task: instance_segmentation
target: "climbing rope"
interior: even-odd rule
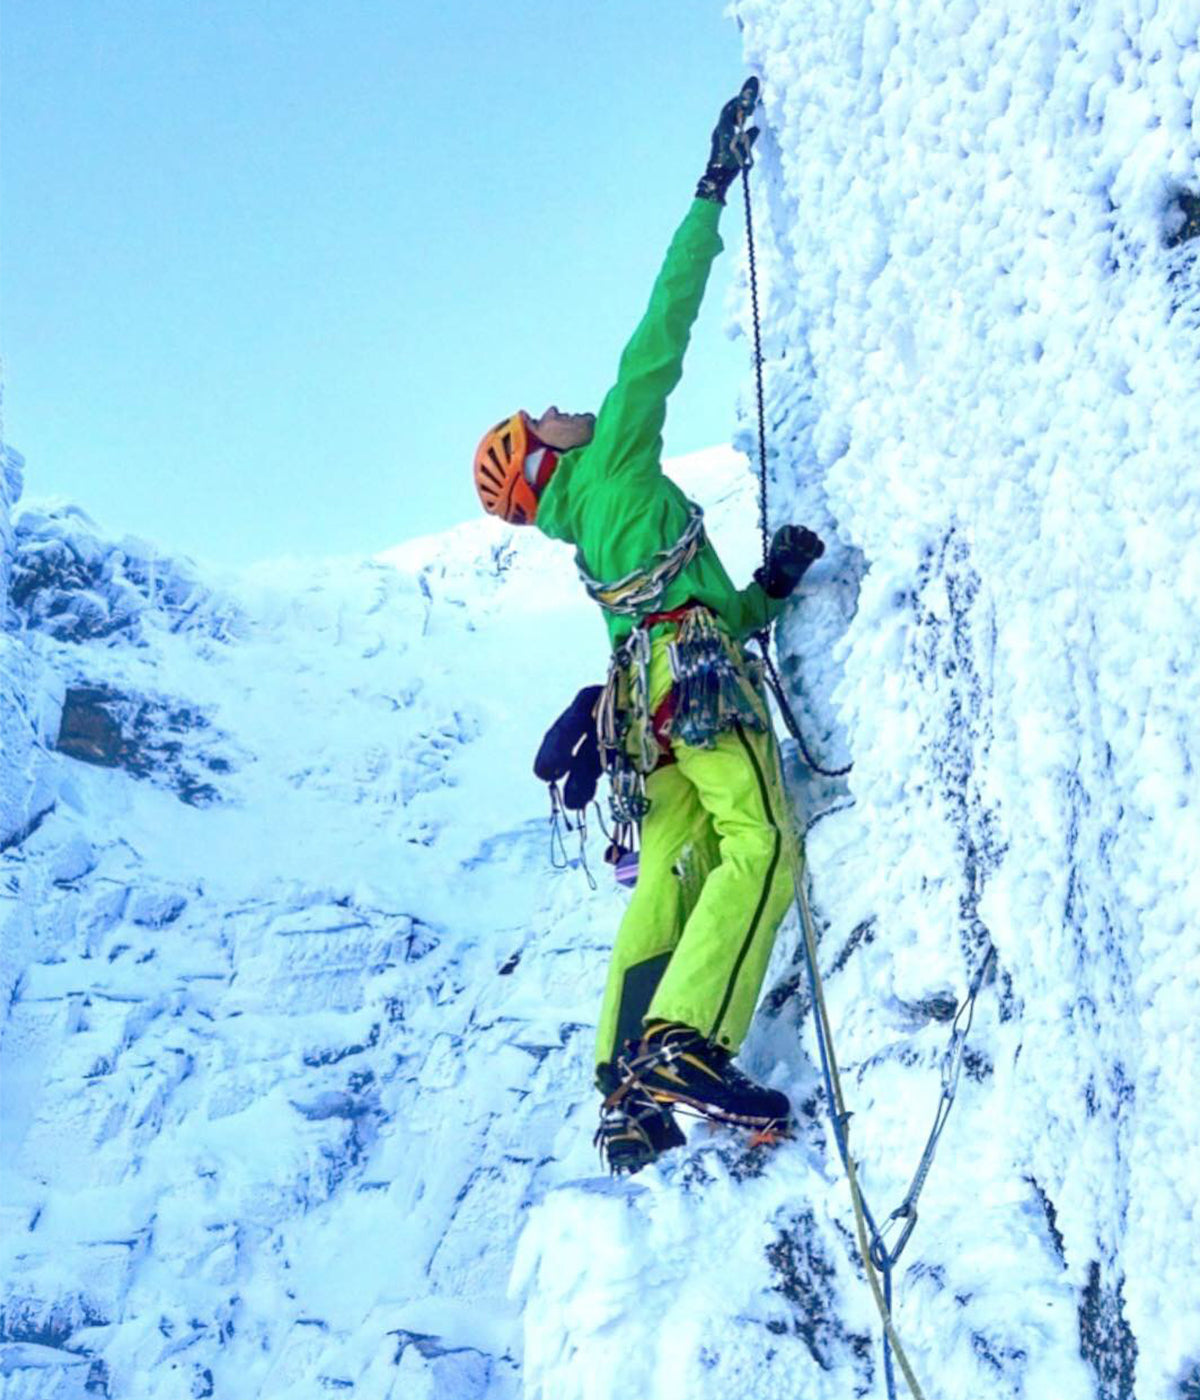
[[[743,167],[743,187],[754,340],[754,367],[755,371],[759,457],[759,525],[764,565],[769,552],[769,532],[768,527],[765,404],[758,290],[749,177],[750,163]]]
[[[792,880],[801,924],[806,967],[811,992],[825,1094],[837,1147],[848,1180],[859,1253],[882,1324],[885,1383],[889,1400],[896,1400],[894,1358],[914,1400],[926,1400],[893,1324],[893,1271],[917,1224],[917,1206],[953,1103],[978,994],[995,953],[990,943],[973,977],[966,997],[957,1010],[942,1064],[942,1091],[933,1126],[905,1197],[880,1230],[861,1189],[849,1141],[850,1112],[846,1108],[818,960],[817,939],[807,894],[800,845],[794,841],[789,843]],[[742,168],[753,321],[759,452],[759,520],[764,566],[769,555],[765,417],[760,324],[749,180],[749,162]],[[798,744],[810,769],[829,777],[848,774],[852,765],[828,771],[811,758],[770,653],[771,628],[757,635],[767,677],[787,729]],[[884,1237],[898,1222],[904,1222],[894,1247],[889,1248]],[[780,791],[785,791],[780,754],[775,746],[775,762]]]
[[[763,563],[766,569],[769,553],[768,494],[768,477],[766,451],[765,401],[758,288],[749,179],[750,163],[743,166],[743,186],[748,260],[752,309],[759,459],[759,526]],[[829,769],[821,765],[811,754],[787,697],[771,656],[771,630],[770,625],[754,637],[759,645],[766,672],[786,727],[797,743],[810,769],[826,777],[835,778],[844,776],[852,770],[852,763],[838,769]]]

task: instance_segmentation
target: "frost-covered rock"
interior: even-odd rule
[[[0,1396],[5,1400],[86,1400],[95,1389],[88,1384],[92,1377],[92,1367],[87,1358],[56,1348],[26,1343],[22,1344],[0,1344]]]
[[[836,758],[854,757],[843,804],[809,832],[808,849],[830,1001],[865,1190],[880,1215],[901,1200],[936,1110],[945,1006],[961,995],[989,944],[997,950],[998,978],[982,992],[961,1088],[897,1280],[896,1324],[929,1394],[1176,1399],[1200,1381],[1200,1302],[1191,1283],[1200,1247],[1190,1227],[1200,1140],[1194,1097],[1198,890],[1195,716],[1200,695],[1200,583],[1194,542],[1200,507],[1195,210],[1200,181],[1200,60],[1194,16],[1181,5],[1047,7],[737,0],[748,58],[764,80],[758,211],[776,519],[807,519],[837,542],[805,586],[820,605],[797,609],[781,631],[803,713]],[[711,1274],[684,1271],[684,1238],[717,1231],[716,1218],[700,1211],[671,1251],[656,1247],[648,1207],[609,1270],[552,1270],[566,1206],[550,1197],[526,1240],[527,1323],[539,1397],[578,1394],[570,1366],[604,1300],[613,1354],[642,1358],[636,1389],[666,1397],[668,1374],[689,1366],[688,1395],[729,1395],[730,1373],[706,1380],[698,1338],[679,1358],[640,1324],[638,1290],[666,1276],[681,1313],[709,1317]],[[816,1175],[792,1185],[796,1203],[812,1202],[804,1248],[830,1262],[838,1312],[868,1329],[845,1189],[827,1197]],[[863,1371],[818,1363],[770,1390],[812,1396],[882,1391],[875,1343]],[[800,1031],[803,980],[788,973],[769,995],[751,1055]],[[832,1171],[829,1143],[814,1123],[803,1134],[816,1171]],[[596,1350],[588,1395],[618,1391]],[[606,1258],[582,1211],[578,1248]]]
[[[234,767],[227,735],[212,730],[209,718],[187,703],[145,694],[126,694],[109,685],[78,685],[66,689],[56,743],[58,751],[86,763],[121,768],[132,775],[169,788],[190,805],[204,806],[221,799],[216,782]]]
[[[116,545],[103,537],[87,513],[72,504],[53,503],[24,511],[17,523],[11,585],[13,605],[20,611],[27,625],[66,643],[118,638],[137,643],[143,641],[143,622],[149,619],[172,631],[203,628],[220,639],[236,631],[237,621],[223,596],[203,584],[192,561],[162,555],[149,543],[129,536]]]
[[[19,616],[11,601],[10,586],[15,566],[17,539],[11,513],[23,490],[24,457],[0,440],[0,852],[20,843],[40,823],[55,804],[56,788],[43,755],[52,741],[61,702],[61,683],[31,652],[21,634]]]

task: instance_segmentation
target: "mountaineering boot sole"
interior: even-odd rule
[[[655,1103],[665,1107],[686,1107],[712,1121],[774,1133],[786,1132],[791,1119],[791,1107],[786,1095],[755,1083],[733,1065],[731,1056],[692,1028],[675,1023],[650,1024],[632,1056],[619,1060],[619,1071],[625,1080],[643,1090]]]

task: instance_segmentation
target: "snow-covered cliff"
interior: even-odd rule
[[[999,974],[982,993],[963,1082],[898,1278],[897,1326],[929,1396],[1176,1397],[1200,1395],[1197,1060],[1200,971],[1196,719],[1200,690],[1198,243],[1200,51],[1194,6],[1158,2],[1072,5],[737,0],[747,57],[766,93],[757,183],[776,519],[805,519],[837,543],[824,574],[782,632],[790,670],[828,755],[854,758],[843,811],[818,823],[807,843],[831,1001],[866,1194],[882,1215],[900,1200],[932,1123],[947,1017],[991,942]],[[778,1159],[750,1189],[721,1176],[692,1199],[667,1172],[593,1210],[560,1196],[544,1205],[523,1245],[521,1277],[531,1300],[526,1372],[538,1397],[882,1394],[873,1307],[855,1266],[848,1201],[823,1124],[815,1120],[800,1151]],[[757,1050],[778,1050],[796,1098],[810,1081],[787,1042],[805,1000],[768,1001]],[[775,1291],[776,1314],[763,1330],[763,1290]]]

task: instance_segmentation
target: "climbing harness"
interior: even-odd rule
[[[608,614],[635,620],[630,634],[614,651],[596,710],[598,743],[610,784],[610,812],[617,831],[609,856],[620,878],[629,867],[636,831],[649,808],[645,780],[662,763],[670,760],[670,737],[698,747],[711,747],[720,733],[740,725],[761,730],[770,722],[753,659],[736,646],[708,608],[693,603],[666,613],[659,611],[669,589],[707,543],[701,507],[689,502],[687,526],[674,544],[656,554],[652,563],[610,583],[592,578],[577,555],[579,575],[588,593]],[[649,679],[652,627],[666,621],[678,628],[668,650],[673,684],[668,708],[652,711]]]
[[[933,1127],[905,1197],[880,1230],[863,1195],[849,1141],[850,1114],[845,1105],[831,1027],[818,965],[817,943],[798,843],[790,843],[791,873],[802,930],[802,938],[827,1104],[838,1150],[849,1184],[859,1253],[882,1324],[885,1383],[889,1400],[896,1400],[893,1358],[899,1367],[914,1400],[924,1400],[924,1394],[893,1325],[893,1271],[916,1226],[918,1202],[955,1097],[967,1037],[972,1023],[976,999],[995,952],[990,942],[953,1021],[951,1038],[942,1062],[942,1092]],[[764,566],[769,554],[764,398],[760,326],[749,181],[750,161],[742,167],[752,304],[759,446],[759,520]],[[762,655],[762,664],[786,726],[799,745],[810,768],[828,777],[841,777],[850,771],[850,766],[830,771],[812,760],[770,654],[771,628],[756,635]],[[781,790],[785,790],[779,751],[775,745],[776,774]],[[901,1227],[895,1244],[889,1248],[884,1237],[898,1223]]]

